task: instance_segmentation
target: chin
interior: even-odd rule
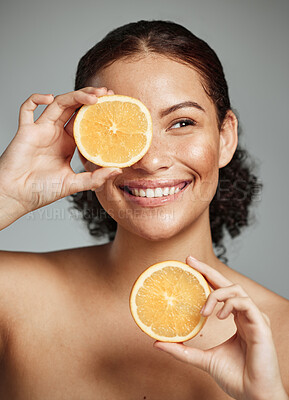
[[[123,228],[140,237],[146,240],[153,241],[160,241],[167,240],[177,235],[184,227],[177,223],[177,220],[172,218],[171,214],[165,214],[162,220],[158,219],[157,221],[152,219],[144,219],[137,221],[135,219],[132,221],[127,221],[127,223],[120,223]]]
[[[176,235],[175,234],[174,232],[161,231],[155,232],[146,232],[142,231],[140,232],[136,232],[134,233],[146,240],[150,241],[154,241],[154,242],[167,240]]]

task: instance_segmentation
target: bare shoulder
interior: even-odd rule
[[[36,315],[46,310],[48,315],[52,311],[60,309],[64,304],[67,305],[72,298],[71,293],[76,293],[78,282],[81,283],[80,275],[85,276],[89,266],[93,262],[95,266],[102,251],[95,246],[91,247],[71,249],[45,253],[20,252],[6,251],[0,251],[0,360],[5,348],[5,344],[8,340],[8,336],[16,329],[17,321],[23,320],[23,316],[28,317],[33,314]],[[85,279],[84,277],[82,286],[85,287]]]
[[[44,253],[22,252],[0,251],[0,301],[3,300],[2,294],[6,292],[6,298],[8,293],[15,293],[15,301],[20,297],[16,295],[19,291],[31,291],[41,287],[44,282],[47,287],[63,283],[63,278],[75,269],[84,269],[92,264],[97,265],[102,253],[101,246],[91,246],[89,247],[76,248]]]
[[[0,355],[4,353],[8,337],[11,333],[14,322],[18,320],[21,315],[27,315],[27,310],[30,308],[29,305],[34,304],[37,297],[37,292],[43,291],[44,281],[48,282],[48,287],[56,273],[50,265],[50,268],[44,257],[40,254],[24,252],[0,251]]]
[[[18,277],[22,279],[29,276],[29,279],[41,277],[41,274],[49,274],[51,278],[62,275],[60,274],[67,269],[75,267],[73,266],[85,265],[89,266],[92,262],[96,263],[101,256],[106,245],[101,246],[94,246],[75,248],[44,253],[21,252],[5,251],[0,251],[0,277],[6,281],[12,278],[12,275],[18,281]],[[33,284],[33,280],[29,283]]]
[[[25,304],[25,299],[29,299],[33,296],[42,291],[45,283],[47,288],[56,284],[60,276],[60,272],[56,264],[51,261],[45,254],[38,253],[1,251],[0,254],[0,304],[2,315],[6,310],[11,316],[19,303]]]
[[[88,267],[93,266],[95,269],[105,257],[107,245],[105,244],[103,245],[99,245],[82,247],[62,250],[60,250],[42,254],[45,258],[56,265],[60,268],[68,268],[79,267],[79,262],[82,266],[86,266]]]
[[[25,304],[25,302],[33,304],[35,298],[40,298],[43,293],[52,293],[55,300],[67,290],[69,290],[69,284],[72,283],[77,274],[85,275],[85,272],[90,269],[91,263],[96,268],[99,263],[98,261],[101,257],[101,250],[96,246],[92,246],[45,253],[19,252],[0,251],[0,299],[1,315],[6,310],[10,315],[17,309],[16,304]]]

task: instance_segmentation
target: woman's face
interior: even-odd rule
[[[153,123],[153,137],[151,146],[143,158],[130,167],[124,168],[122,174],[107,182],[96,194],[103,208],[125,229],[149,240],[157,240],[171,237],[199,221],[201,216],[208,215],[208,207],[216,191],[218,181],[220,137],[214,105],[203,89],[199,74],[189,67],[160,55],[147,55],[142,58],[116,61],[100,73],[90,82],[90,86],[105,87],[113,90],[115,94],[127,95],[141,100],[150,111]],[[134,187],[143,189],[147,195],[162,195],[162,197],[138,197],[128,193],[122,189],[126,185],[132,193]],[[98,167],[88,162],[87,169],[92,170]],[[170,194],[177,189],[178,193],[163,195],[168,192],[168,186]],[[155,188],[161,188],[162,192],[158,189],[156,194]],[[183,106],[172,107],[184,103]]]

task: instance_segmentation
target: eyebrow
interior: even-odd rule
[[[179,109],[184,108],[193,107],[205,112],[204,108],[197,103],[195,102],[190,101],[186,101],[186,102],[179,103],[172,106],[168,108],[161,111],[160,110],[159,116],[160,114],[160,118],[162,118],[175,111]]]

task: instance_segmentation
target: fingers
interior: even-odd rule
[[[233,283],[216,270],[215,269],[200,261],[193,258],[194,257],[188,256],[186,262],[191,266],[201,273],[210,283],[214,289],[222,287],[231,286]]]
[[[21,105],[19,115],[19,126],[25,124],[34,124],[34,112],[38,105],[47,105],[45,110],[35,122],[38,123],[48,123],[46,122],[55,123],[57,122],[63,126],[72,116],[77,108],[85,104],[96,104],[98,97],[105,95],[113,95],[114,92],[104,87],[100,88],[90,87],[89,87],[54,97],[50,93],[49,95],[43,94],[33,94]]]
[[[70,92],[62,95],[56,96],[54,100],[45,110],[41,115],[36,122],[39,123],[45,123],[49,122],[53,124],[58,121],[62,124],[65,124],[66,122],[77,108],[85,104],[90,105],[96,103],[99,97],[107,94],[107,88],[103,87],[103,88],[88,87],[81,90]]]
[[[264,326],[264,322],[267,326],[269,325],[266,319],[256,305],[241,286],[233,283],[213,268],[191,257],[187,257],[187,263],[205,276],[215,290],[211,292],[201,312],[202,315],[206,317],[210,316],[219,302],[224,302],[222,309],[218,311],[217,316],[220,319],[227,319],[231,313],[235,314],[238,312],[242,312],[246,317],[248,321],[257,324]]]
[[[101,188],[107,180],[115,177],[122,173],[122,170],[118,168],[101,168],[91,172],[85,172],[77,174],[73,174],[66,180],[65,185],[66,186],[65,195],[66,196],[79,192],[89,190],[96,190]]]
[[[36,94],[33,94],[21,105],[19,115],[19,127],[20,125],[29,124],[33,124],[34,122],[34,116],[33,112],[34,112],[38,105],[47,105],[53,102],[54,98],[52,94],[40,94],[34,93]]]
[[[235,285],[231,284],[233,285],[227,287],[218,289],[210,293],[208,297],[205,305],[201,312],[203,316],[208,316],[212,314],[218,302],[223,302],[234,297],[244,298],[248,298],[248,296],[244,290],[243,291],[242,287],[236,284]]]
[[[236,311],[243,312],[246,316],[249,322],[251,322],[255,323],[258,318],[259,320],[259,313],[261,312],[255,312],[257,311],[251,299],[247,298],[241,298],[235,297],[227,300],[226,300],[224,305],[220,311],[218,312],[218,316],[220,319],[224,319],[228,317],[233,311]]]
[[[218,289],[210,293],[204,307],[201,311],[201,314],[206,317],[210,316],[219,302],[224,302],[223,306],[216,315],[221,320],[228,318],[232,313],[234,316],[242,314],[245,319],[243,317],[243,323],[258,327],[254,332],[255,333],[259,332],[264,334],[264,327],[270,327],[269,318],[263,314],[252,300],[240,285],[236,284],[228,287]],[[252,341],[256,339],[251,336]]]
[[[205,351],[196,348],[192,348],[179,343],[172,343],[160,342],[156,341],[154,345],[155,348],[166,352],[170,354],[175,358],[180,361],[188,363],[193,365],[207,372],[209,368],[209,354]]]

